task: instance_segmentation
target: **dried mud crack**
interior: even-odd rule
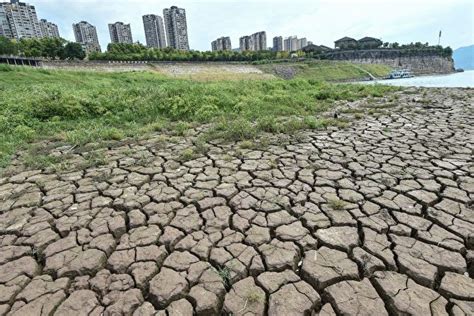
[[[273,135],[268,145],[245,150],[237,143],[208,142],[205,150],[183,159],[182,152],[192,148],[202,130],[198,128],[189,136],[166,143],[158,136],[102,149],[107,164],[66,171],[22,170],[20,156],[13,162],[8,175],[0,179],[0,315],[397,315],[474,315],[474,91],[467,89],[427,89],[400,92],[395,105],[378,104],[385,112],[352,121],[348,127],[301,132],[295,135]],[[85,153],[69,148],[57,148],[54,154],[67,156],[73,163],[82,164]],[[366,100],[342,105],[341,116],[351,116],[359,109],[373,106]]]

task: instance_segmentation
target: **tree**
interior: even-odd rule
[[[83,60],[86,56],[86,54],[83,49],[80,43],[68,42],[64,47],[62,56],[60,57],[63,59],[72,59],[70,60],[76,59]]]
[[[453,52],[452,48],[448,46],[449,47],[444,48],[443,51],[443,55],[446,57],[452,57],[453,53]]]
[[[2,36],[0,36],[0,55],[17,55],[18,53],[18,43],[15,41],[14,41]]]
[[[19,42],[19,49],[21,53],[27,57],[39,57],[43,56],[43,46],[39,39],[35,39],[21,38]]]
[[[62,57],[64,54],[64,45],[66,41],[64,39],[58,38],[42,38],[41,41],[43,47],[43,51],[42,56],[45,57],[53,59]]]

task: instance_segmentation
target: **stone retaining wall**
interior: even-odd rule
[[[118,71],[132,71],[154,69],[160,72],[173,74],[177,73],[200,72],[207,70],[242,73],[259,73],[258,68],[252,65],[238,62],[158,62],[136,61],[125,62],[109,61],[46,61],[41,61],[42,67],[54,69],[85,70]],[[435,51],[408,52],[401,50],[370,50],[368,51],[338,51],[330,53],[325,57],[331,60],[347,61],[349,62],[369,64],[383,64],[395,68],[403,68],[411,70],[414,74],[441,74],[450,73],[455,70],[453,59],[449,57],[444,57]]]
[[[110,61],[50,61],[44,60],[41,67],[48,69],[88,70],[112,71],[129,71],[152,70],[172,76],[182,76],[209,73],[236,74],[262,74],[262,71],[255,66],[249,64],[237,62],[159,62],[137,61],[126,62]]]
[[[45,60],[41,62],[42,67],[48,69],[57,69],[80,70],[90,70],[113,71],[129,71],[144,70],[149,69],[148,63],[144,61],[124,62],[102,61],[63,61],[59,60],[55,61]]]
[[[393,50],[371,50],[367,51],[345,51],[333,52],[327,55],[328,58],[332,60],[340,60],[358,63],[379,64],[387,65],[394,68],[402,68],[410,70],[416,74],[442,74],[454,72],[455,71],[453,58],[441,56],[437,51],[421,51],[417,52],[413,51]]]

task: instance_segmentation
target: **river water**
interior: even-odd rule
[[[399,86],[405,86],[428,87],[474,87],[474,70],[471,70],[459,73],[455,73],[447,75],[424,76],[409,78],[399,79],[370,81],[365,83],[372,84],[383,84]]]

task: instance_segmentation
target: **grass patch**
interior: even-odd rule
[[[257,148],[257,144],[255,142],[248,140],[244,140],[240,142],[239,147],[241,149],[255,149]]]
[[[348,114],[360,114],[364,113],[364,109],[358,108],[348,108],[340,110],[341,113]]]
[[[184,150],[183,150],[179,156],[179,160],[183,162],[189,161],[195,158],[196,156],[196,155],[193,149],[189,148]]]
[[[63,158],[64,157],[57,156],[53,156],[45,154],[36,154],[28,153],[28,154],[24,156],[24,160],[23,161],[25,165],[29,168],[34,169],[44,169],[58,164],[62,162]]]
[[[247,299],[249,304],[255,304],[260,302],[264,302],[265,298],[265,296],[259,292],[255,291],[249,291],[251,292],[247,293],[246,298]]]
[[[334,210],[343,210],[347,204],[346,202],[338,199],[332,199],[328,201],[328,203],[329,207]]]
[[[85,163],[80,167],[83,169],[105,165],[107,164],[107,160],[104,153],[99,151],[93,151],[95,152],[91,152],[84,155]]]
[[[221,278],[223,282],[226,287],[230,287],[231,285],[231,270],[227,267],[222,267],[224,268],[219,268],[217,271],[218,274]]]
[[[198,124],[209,123],[213,126],[205,136],[211,139],[220,138],[233,141],[253,139],[261,132],[291,132],[304,128],[318,128],[343,122],[319,119],[319,115],[330,108],[335,100],[353,100],[369,97],[382,96],[396,88],[377,85],[354,85],[330,84],[312,79],[280,80],[195,81],[169,78],[154,72],[133,72],[115,73],[76,71],[45,70],[22,67],[1,66],[0,71],[0,144],[0,168],[8,165],[11,155],[20,148],[27,148],[30,143],[45,139],[59,141],[72,145],[81,145],[140,136],[149,133],[167,131],[176,136],[186,136],[188,131]]]

